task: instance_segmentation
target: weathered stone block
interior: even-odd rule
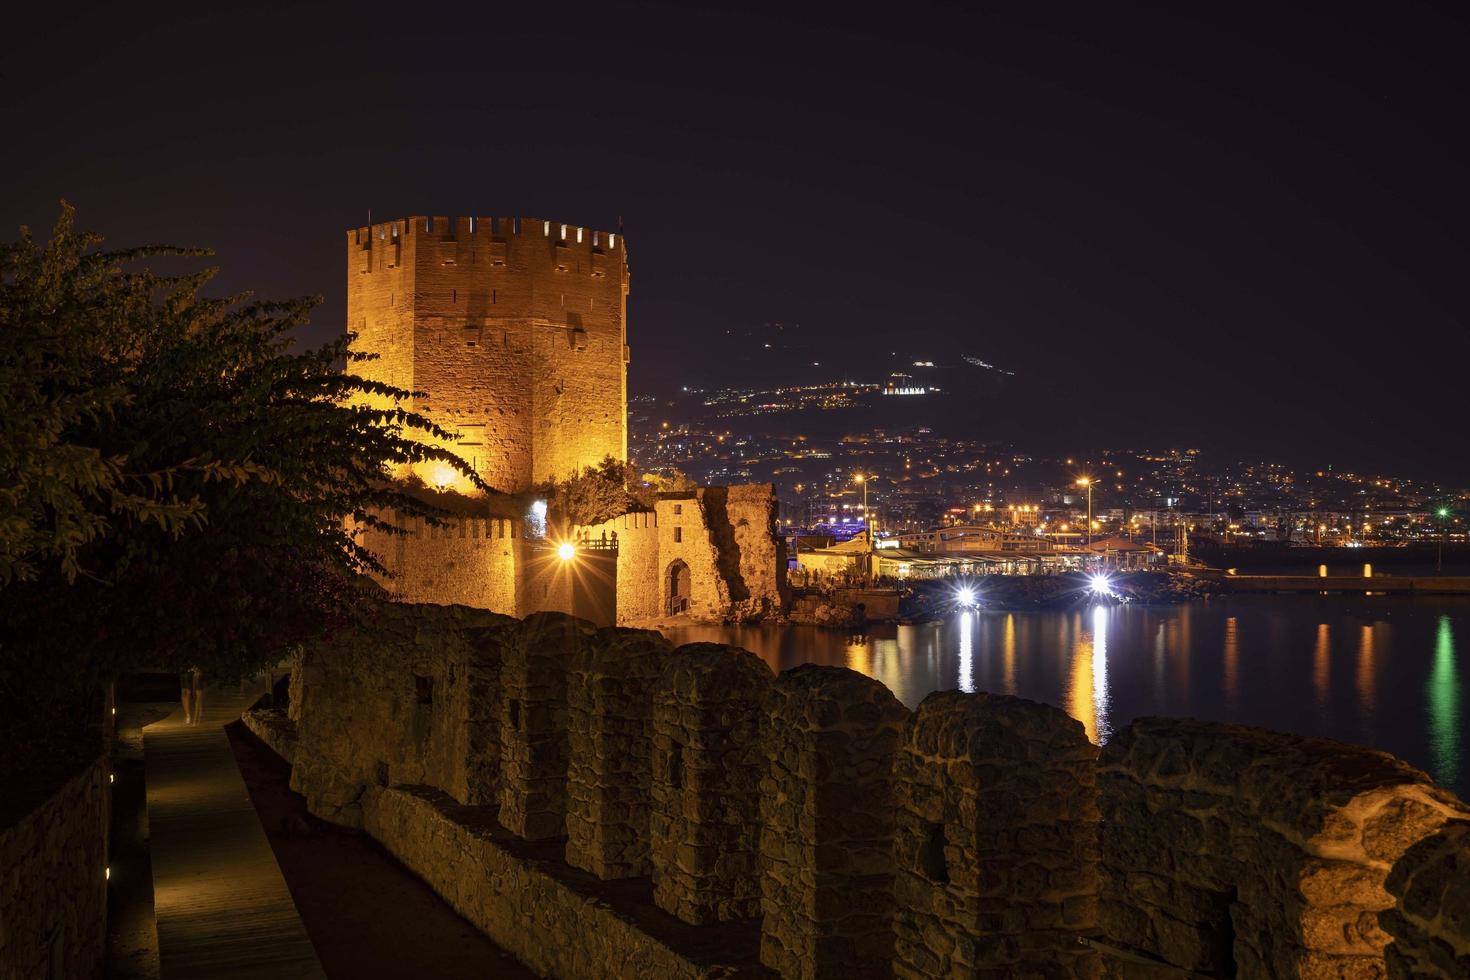
[[[597,633],[591,623],[560,613],[535,613],[524,620],[515,641],[507,647],[501,669],[499,725],[502,766],[498,794],[500,822],[513,833],[528,839],[554,838],[565,834],[567,763],[567,678],[571,664],[586,654],[585,648]]]
[[[806,665],[781,674],[767,698],[763,739],[767,765],[761,783],[762,925],[761,961],[787,978],[887,976],[892,955],[892,869],[893,823],[892,760],[909,713],[881,683],[849,669]]]
[[[1394,902],[1384,886],[1389,865],[1450,819],[1470,817],[1462,804],[1411,767],[1383,753],[1325,740],[1188,720],[1140,719],[1112,739],[1099,762],[1104,824],[1102,855],[1105,881],[1101,919],[1111,940],[1186,969],[1249,976],[1382,976],[1388,935],[1379,924]],[[1150,876],[1146,893],[1138,886],[1143,875]]]
[[[350,826],[361,826],[359,799],[364,788],[375,785],[426,784],[439,787],[462,803],[485,803],[499,767],[498,736],[489,722],[492,691],[498,684],[497,658],[505,637],[520,628],[515,620],[482,610],[453,606],[409,605],[381,601],[373,610],[369,627],[344,630],[325,640],[306,645],[293,660],[291,710],[295,715],[298,750],[290,781],[316,816]]]
[[[760,913],[760,889],[754,869],[759,843],[759,785],[764,766],[759,739],[763,701],[773,677],[768,666],[756,656],[739,648],[713,644],[692,644],[678,648],[664,663],[653,696],[651,859],[655,903],[690,924],[752,918]]]
[[[1015,975],[1096,976],[1101,968],[1096,955],[1075,940],[1097,926],[1097,807],[1093,764],[1095,753],[1080,724],[1054,708],[1013,697],[943,691],[926,697],[906,728],[894,765],[897,859],[894,972],[901,976]]]
[[[1470,821],[1457,820],[1415,843],[1400,856],[1386,879],[1386,889],[1396,900],[1396,907],[1379,915],[1379,923],[1392,940],[1385,949],[1389,980],[1406,980],[1411,977],[1440,979],[1470,977]]]
[[[661,635],[653,631],[613,628],[599,630],[594,640],[581,646],[572,664],[568,682],[568,737],[567,862],[607,880],[649,874],[648,845],[650,834],[652,703],[654,684],[664,663],[674,649]]]

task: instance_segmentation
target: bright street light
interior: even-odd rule
[[[863,517],[867,549],[864,572],[864,585],[868,584],[872,577],[873,533],[872,522],[868,512],[867,486],[870,476],[862,473],[857,473],[852,477],[863,489]]]
[[[1076,480],[1077,485],[1087,488],[1088,512],[1088,523],[1086,539],[1086,544],[1091,545],[1091,533],[1093,525],[1092,510],[1092,486],[1093,482],[1090,477],[1081,477]]]

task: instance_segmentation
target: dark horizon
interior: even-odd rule
[[[62,197],[115,246],[157,241],[217,248],[221,289],[325,297],[307,341],[321,341],[343,328],[343,232],[366,221],[415,214],[528,214],[627,233],[632,267],[630,393],[665,391],[682,383],[761,386],[778,372],[721,339],[781,321],[850,366],[870,351],[978,357],[1012,371],[1026,398],[995,398],[974,420],[979,433],[1067,448],[1175,445],[1302,465],[1416,474],[1470,485],[1461,382],[1470,353],[1462,285],[1470,204],[1454,129],[1467,88],[1465,15],[1401,4],[1389,19],[1339,9],[1332,18],[1280,8],[1259,17],[1156,8],[982,14],[936,3],[907,9],[903,18],[859,20],[849,8],[776,14],[642,4],[561,9],[543,19],[508,9],[462,8],[414,23],[378,10],[201,7],[28,11],[0,41],[0,102],[12,143],[0,227],[50,228]]]

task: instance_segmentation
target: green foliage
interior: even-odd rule
[[[607,455],[599,464],[588,467],[545,489],[549,513],[553,522],[566,526],[598,524],[631,511],[649,508],[629,488],[630,478],[634,471],[625,463]]]
[[[438,516],[432,504],[404,492],[384,477],[393,465],[440,459],[483,486],[466,462],[419,439],[451,437],[409,408],[410,393],[354,376],[347,337],[314,350],[293,350],[292,338],[318,300],[307,298],[277,302],[203,295],[214,269],[167,275],[136,267],[144,258],[174,265],[206,251],[161,247],[104,252],[97,236],[74,231],[72,210],[65,206],[49,243],[36,243],[24,228],[18,242],[0,245],[0,700],[55,686],[84,688],[123,666],[197,667],[221,679],[275,661],[290,645],[354,615],[357,575],[381,566],[351,535],[350,524],[397,530],[380,515]]]

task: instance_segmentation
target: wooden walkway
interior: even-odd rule
[[[259,690],[243,695],[233,690],[207,692],[202,719],[197,725],[185,726],[181,709],[144,729],[147,802],[156,915],[162,980],[210,980],[214,978],[272,978],[318,980],[325,977],[248,794],[223,728],[260,695]]]

